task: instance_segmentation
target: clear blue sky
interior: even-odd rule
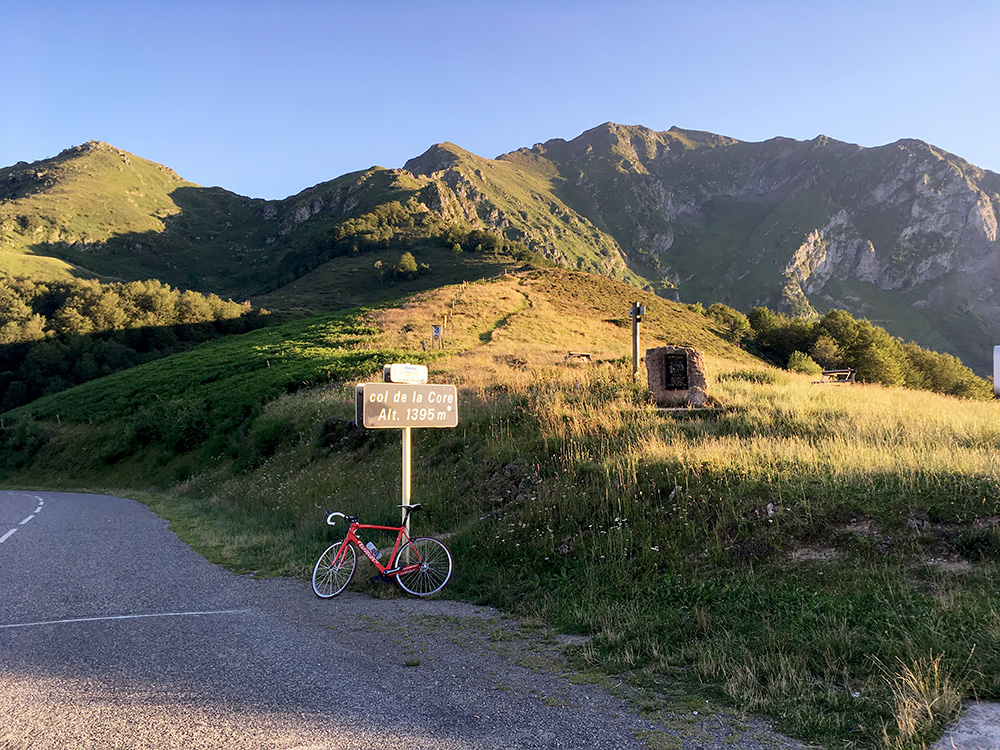
[[[909,137],[921,139],[999,172],[998,106],[1000,2],[913,2],[712,1],[659,2],[568,0],[452,1],[338,0],[127,0],[0,0],[0,166],[45,158],[88,140],[100,140],[171,167],[186,179],[255,197],[282,198],[339,175],[371,166],[399,167],[434,143],[448,140],[485,158],[556,137],[568,140],[606,120],[664,130],[675,125],[757,142],[779,135],[806,140],[820,134],[870,147]]]

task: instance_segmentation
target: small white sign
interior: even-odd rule
[[[994,392],[995,396],[1000,396],[1000,346],[994,346]]]
[[[424,365],[418,365],[403,363],[394,363],[396,364],[385,365],[383,371],[384,382],[415,384],[425,384],[428,380],[428,368]]]

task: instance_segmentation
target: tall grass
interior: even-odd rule
[[[607,669],[683,683],[751,712],[768,713],[786,730],[815,741],[915,747],[954,715],[954,700],[930,703],[930,718],[916,731],[909,730],[908,707],[872,660],[910,665],[920,675],[922,654],[934,651],[941,674],[972,658],[977,672],[962,688],[996,696],[1000,655],[995,631],[998,493],[997,406],[873,387],[829,389],[789,374],[718,378],[713,388],[718,410],[670,417],[653,410],[621,366],[581,371],[567,369],[535,375],[516,374],[475,392],[476,414],[466,413],[466,423],[489,422],[491,447],[506,458],[471,468],[477,487],[493,489],[474,498],[441,493],[478,521],[454,541],[467,568],[457,584],[468,596],[523,609],[593,638],[579,658]]]
[[[910,664],[900,662],[895,670],[885,667],[886,678],[892,692],[895,727],[883,727],[883,740],[887,747],[902,748],[913,742],[923,740],[935,729],[940,730],[947,721],[956,717],[961,709],[962,691],[947,667],[942,664],[942,657],[931,654]]]
[[[493,604],[590,637],[573,658],[670,695],[693,694],[772,718],[783,731],[831,746],[919,748],[952,717],[959,696],[1000,697],[1000,598],[996,586],[1000,548],[999,405],[871,386],[829,387],[755,363],[703,330],[714,410],[662,413],[649,404],[645,385],[632,382],[629,363],[611,356],[626,349],[628,331],[614,321],[622,300],[599,298],[591,312],[543,292],[546,276],[469,286],[458,303],[456,289],[432,293],[411,308],[285,333],[289,342],[257,340],[241,382],[221,360],[189,398],[219,399],[233,415],[223,453],[171,447],[161,440],[109,462],[86,451],[88,438],[110,428],[89,424],[83,395],[43,402],[34,413],[43,420],[4,441],[8,451],[23,451],[25,469],[7,481],[25,483],[42,464],[68,484],[147,488],[146,499],[204,554],[239,571],[307,577],[315,558],[332,537],[321,516],[334,507],[375,522],[397,519],[401,458],[398,432],[353,429],[353,381],[374,377],[382,357],[419,357],[419,323],[448,309],[451,342],[462,342],[461,355],[430,360],[433,380],[459,385],[461,418],[455,430],[415,430],[413,496],[426,510],[413,520],[420,533],[447,533],[458,566],[448,594]],[[576,367],[563,358],[588,343],[599,364]],[[131,425],[125,397],[112,389],[103,404]],[[70,407],[83,418],[56,429],[50,420]],[[657,309],[680,330],[692,320]],[[562,339],[542,332],[567,325]],[[189,363],[215,349],[189,353]],[[174,375],[163,387],[181,388]]]

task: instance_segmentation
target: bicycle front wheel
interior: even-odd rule
[[[352,545],[348,544],[341,558],[333,563],[342,544],[347,542],[338,542],[325,550],[319,558],[314,568],[312,579],[313,592],[320,598],[331,598],[341,593],[350,581],[355,571],[357,561],[355,551]]]
[[[436,539],[425,537],[420,537],[411,540],[402,546],[397,555],[393,567],[397,568],[414,564],[419,565],[415,570],[396,576],[397,583],[405,591],[415,596],[424,597],[437,593],[449,582],[453,571],[453,560],[450,552],[444,544]]]

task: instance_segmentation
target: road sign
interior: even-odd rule
[[[370,429],[393,429],[413,427],[430,427],[447,428],[456,427],[458,423],[458,408],[457,389],[455,385],[440,384],[370,383],[356,384],[356,423]]]

